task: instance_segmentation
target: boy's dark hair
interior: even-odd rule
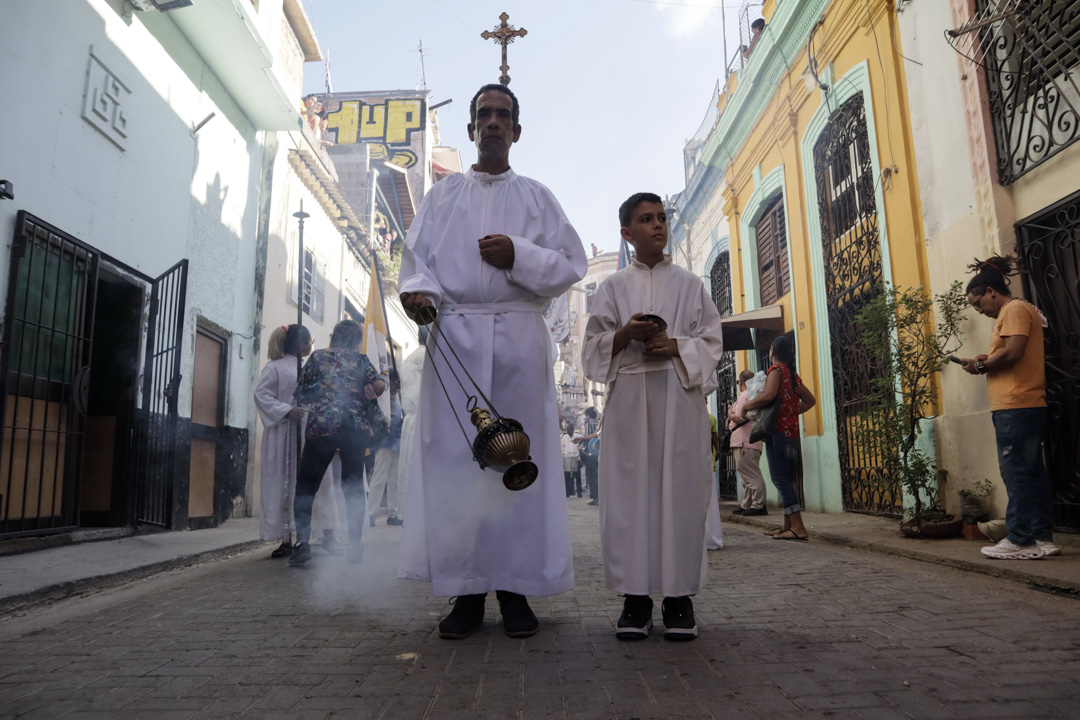
[[[330,343],[330,348],[356,349],[359,345],[363,337],[363,328],[356,322],[349,320],[343,320],[334,326]]]
[[[758,29],[759,31],[763,31],[766,25],[764,18],[759,18],[751,23],[751,29]]]
[[[744,383],[753,378],[755,374],[753,371],[747,369],[740,372],[738,378],[739,382]]]
[[[995,255],[983,260],[975,259],[974,263],[968,266],[968,270],[975,273],[974,277],[970,280],[966,288],[966,294],[983,295],[989,287],[1006,296],[1011,296],[1008,278],[1020,270],[1019,261],[1013,256],[1003,256]]]
[[[621,227],[630,227],[633,212],[637,206],[645,202],[650,202],[664,205],[662,200],[657,194],[646,192],[639,192],[629,197],[619,208],[619,219]]]
[[[519,125],[519,120],[520,108],[518,100],[512,91],[507,86],[500,84],[495,83],[482,86],[476,93],[473,98],[470,105],[470,123],[475,126],[476,120],[476,104],[481,95],[490,91],[502,92],[511,98],[512,102],[511,118],[514,125]]]
[[[287,327],[285,337],[283,348],[286,355],[298,356],[301,353],[303,345],[310,341],[311,337],[310,331],[302,325],[292,324]]]
[[[584,414],[591,419],[597,419],[597,412],[595,408],[591,406],[586,409]]]

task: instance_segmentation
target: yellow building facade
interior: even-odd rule
[[[803,496],[808,509],[897,513],[903,499],[877,480],[885,470],[855,442],[850,425],[868,397],[871,367],[853,325],[855,314],[874,287],[884,282],[900,287],[929,286],[917,174],[907,116],[904,69],[900,61],[892,3],[881,0],[767,0],[762,11],[768,25],[740,71],[730,76],[718,102],[720,116],[702,151],[702,162],[723,172],[720,186],[730,233],[732,301],[734,313],[781,305],[784,329],[796,342],[799,373],[818,398],[817,406],[803,416]],[[758,350],[740,353],[739,368],[764,369],[764,352],[774,334],[758,333]]]

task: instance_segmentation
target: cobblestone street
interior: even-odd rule
[[[570,499],[577,582],[573,593],[531,601],[543,625],[536,637],[515,641],[503,636],[493,595],[483,629],[464,641],[440,641],[433,627],[447,609],[446,600],[431,598],[426,584],[395,580],[399,528],[370,528],[365,563],[357,567],[319,552],[308,566],[296,569],[268,558],[267,548],[29,612],[0,623],[0,718],[290,718],[771,718],[1077,718],[1080,693],[1080,603],[990,577],[818,543],[777,542],[748,527],[726,525],[726,549],[710,554],[711,581],[694,602],[702,636],[688,645],[664,642],[659,628],[644,642],[624,644],[612,636],[622,600],[603,588],[595,508]]]

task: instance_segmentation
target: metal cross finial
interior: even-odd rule
[[[501,24],[495,26],[494,31],[485,31],[480,34],[483,39],[493,39],[498,44],[502,46],[502,64],[500,68],[502,72],[499,82],[507,86],[510,82],[510,78],[507,73],[509,68],[507,61],[507,47],[515,38],[525,36],[528,32],[525,28],[517,29],[507,24],[508,14],[504,12],[500,16]]]

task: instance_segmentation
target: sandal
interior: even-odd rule
[[[801,537],[796,534],[794,530],[789,529],[773,536],[773,539],[784,540],[808,541],[808,536]]]
[[[762,534],[773,537],[785,531],[782,527],[776,526],[778,527],[771,528]]]

